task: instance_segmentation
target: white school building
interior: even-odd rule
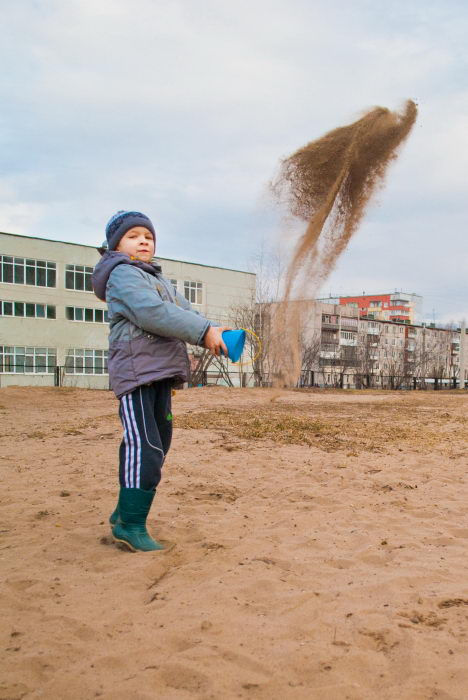
[[[0,387],[11,385],[53,385],[78,386],[86,388],[108,388],[107,360],[108,334],[106,305],[93,294],[90,276],[100,256],[95,247],[73,243],[0,232]],[[248,302],[255,293],[255,273],[157,257],[164,274],[191,303],[193,307],[211,320],[221,323],[229,322],[230,310],[233,306]]]

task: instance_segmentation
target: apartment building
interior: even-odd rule
[[[400,322],[415,323],[420,320],[422,312],[422,296],[413,293],[397,292],[392,293],[378,294],[365,294],[354,296],[345,296],[322,298],[317,301],[338,305],[350,306],[359,310],[360,317],[364,317],[372,319]]]
[[[100,256],[95,247],[73,243],[0,232],[0,386],[15,385],[46,385],[61,384],[91,388],[108,388],[107,359],[107,339],[108,333],[106,305],[97,299],[92,291],[91,274]],[[230,308],[234,305],[250,302],[255,290],[255,274],[242,271],[163,258],[158,258],[164,274],[194,307],[210,319],[220,323],[229,321]]]
[[[412,325],[402,322],[382,321],[358,316],[359,310],[353,306],[334,305],[317,302],[320,306],[321,316],[320,351],[313,382],[322,386],[341,386],[347,388],[375,387],[388,388],[398,388],[410,385],[415,387],[423,383],[438,388],[460,386],[460,376],[465,384],[468,379],[468,368],[466,362],[466,353],[461,353],[461,342],[468,346],[467,333],[462,337],[460,328],[439,328],[434,325]]]
[[[357,366],[357,350],[359,338],[359,312],[357,307],[326,303],[318,301],[314,303],[318,307],[320,322],[320,346],[317,371],[315,372],[314,383],[324,386],[333,386],[338,384],[348,387],[354,385],[354,373]]]

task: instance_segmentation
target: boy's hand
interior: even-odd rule
[[[222,339],[222,333],[227,330],[232,330],[231,327],[220,327],[210,326],[205,335],[203,341],[205,348],[209,350],[212,355],[220,356],[222,350],[225,356],[227,357],[228,352],[225,344]]]

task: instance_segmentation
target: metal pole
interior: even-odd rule
[[[465,386],[465,376],[466,350],[466,323],[464,320],[461,325],[460,343],[459,360],[459,388],[464,390]]]

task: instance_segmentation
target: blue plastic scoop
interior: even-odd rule
[[[228,351],[228,357],[233,362],[237,362],[242,354],[245,342],[246,334],[245,330],[239,329],[241,330],[235,330],[225,331],[221,334]],[[223,350],[222,353],[224,355]]]

